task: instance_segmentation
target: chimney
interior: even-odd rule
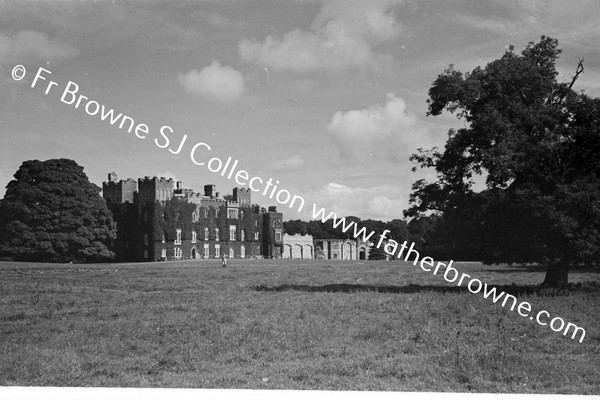
[[[116,182],[118,181],[118,177],[116,173],[114,172],[110,172],[108,175],[108,182]]]
[[[183,187],[182,181],[177,181],[176,184],[176,189],[180,190],[184,188]]]
[[[210,197],[212,198],[216,186],[213,184],[207,184],[209,185],[204,185],[204,190],[205,196]]]

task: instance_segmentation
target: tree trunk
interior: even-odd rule
[[[561,258],[554,261],[549,262],[547,268],[546,275],[545,279],[541,285],[541,288],[551,288],[556,289],[563,290],[567,289],[568,281],[569,262],[565,258]]]

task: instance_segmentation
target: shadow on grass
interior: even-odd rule
[[[503,267],[499,267],[495,265],[491,266],[484,266],[484,271],[491,273],[516,273],[514,272],[523,273],[545,273],[548,267],[541,265],[530,265],[522,266],[514,265]],[[570,267],[569,272],[578,272],[594,274],[600,274],[600,269],[596,269],[592,267],[587,266],[573,266],[575,267]]]
[[[308,292],[345,293],[371,292],[382,293],[408,294],[424,292],[447,293],[465,293],[469,290],[465,287],[434,285],[421,285],[411,284],[403,286],[354,284],[338,283],[340,284],[312,285],[286,284],[271,286],[262,284],[251,287],[254,291],[273,292],[295,291]],[[515,295],[533,294],[552,295],[563,295],[569,292],[595,292],[600,291],[600,284],[596,282],[589,282],[584,284],[569,284],[569,288],[568,292],[549,289],[542,289],[537,285],[488,285],[488,291],[490,287],[495,287],[497,291],[504,291],[507,293]]]

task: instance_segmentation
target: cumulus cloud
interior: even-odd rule
[[[194,96],[207,97],[223,103],[231,103],[240,97],[244,90],[244,80],[242,74],[230,66],[223,66],[217,61],[213,61],[211,64],[200,71],[192,70],[185,74],[181,74],[177,77],[180,83],[188,93]]]
[[[357,216],[362,219],[372,219],[389,220],[397,218],[403,218],[402,212],[407,206],[406,190],[398,186],[387,185],[383,185],[367,188],[352,187],[333,182],[331,182],[320,187],[317,191],[310,193],[310,197],[316,205],[317,209],[324,208],[329,212],[334,212],[339,216]]]
[[[394,160],[398,159],[399,153],[404,149],[410,152],[415,150],[416,146],[426,133],[424,128],[419,122],[416,116],[408,110],[404,100],[389,93],[385,104],[378,104],[361,110],[339,111],[335,113],[327,127],[328,131],[340,150],[342,159],[349,162],[365,162],[374,156],[382,156]]]
[[[297,155],[281,160],[276,161],[270,164],[267,168],[273,171],[283,171],[296,170],[304,166],[304,161],[303,157],[299,155]]]
[[[394,16],[394,5],[396,1],[375,0],[371,1],[353,0],[331,0],[325,2],[321,11],[308,31],[298,29],[285,34],[280,38],[269,36],[262,42],[243,39],[239,45],[240,56],[244,60],[275,69],[299,72],[307,72],[321,69],[330,70],[339,70],[349,68],[376,67],[391,59],[391,56],[378,54],[373,51],[374,44],[397,37],[401,29]]]
[[[34,31],[20,31],[15,36],[11,37],[0,35],[0,63],[25,63],[33,61],[60,61],[77,56],[79,52],[77,48],[73,46],[56,39],[50,39],[45,33]]]

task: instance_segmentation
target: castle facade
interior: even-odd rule
[[[111,245],[118,261],[155,261],[159,260],[219,258],[223,254],[230,258],[281,258],[283,242],[283,215],[273,206],[267,209],[251,203],[251,189],[234,188],[232,194],[222,197],[215,190],[215,185],[205,185],[203,194],[184,188],[181,181],[175,182],[171,179],[146,176],[137,180],[131,179],[119,180],[116,173],[110,172],[107,182],[103,182],[103,196],[117,224],[117,238]]]

